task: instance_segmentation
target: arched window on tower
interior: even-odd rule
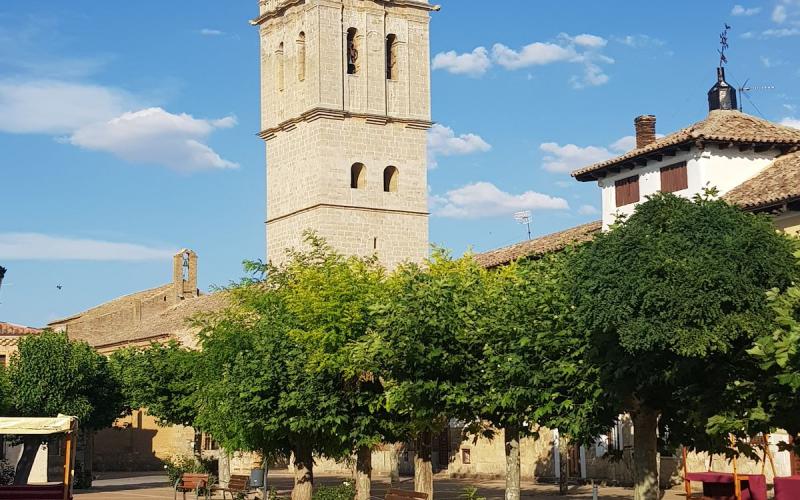
[[[285,43],[281,42],[278,47],[275,53],[276,59],[276,69],[275,73],[276,83],[276,88],[280,91],[284,91],[284,44]]]
[[[351,166],[351,189],[365,189],[366,185],[366,167],[361,163],[356,163]]]
[[[298,36],[297,42],[297,75],[298,81],[304,81],[306,73],[306,36],[304,32],[300,32]]]
[[[399,172],[397,168],[393,166],[389,166],[384,169],[383,182],[384,192],[398,192]]]
[[[398,47],[397,36],[394,34],[389,34],[386,38],[386,78],[390,80],[394,80],[398,79],[398,70],[397,45]]]
[[[347,74],[354,75],[358,73],[359,65],[358,57],[359,57],[357,34],[357,28],[349,28],[347,31],[346,54],[347,68]]]

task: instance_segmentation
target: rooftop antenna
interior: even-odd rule
[[[738,88],[739,94],[747,99],[756,111],[763,117],[763,115],[750,97],[748,93],[755,91],[773,90],[776,88],[772,85],[748,86],[749,78],[745,80],[743,85]],[[743,102],[741,99],[739,102],[739,111],[743,111]]]
[[[1,266],[0,267],[0,288],[2,285],[2,283],[5,275],[7,271],[7,269]]]
[[[531,211],[528,210],[524,211],[515,212],[513,216],[516,222],[523,225],[527,225],[527,232],[529,241],[531,238],[531,219],[532,221]]]

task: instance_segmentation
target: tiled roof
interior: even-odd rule
[[[555,233],[476,255],[474,257],[479,264],[487,268],[491,268],[507,264],[518,259],[540,255],[561,250],[573,244],[582,243],[590,240],[601,231],[602,225],[601,221],[595,221]]]
[[[23,326],[5,322],[0,322],[0,335],[23,335],[36,334],[41,332],[41,330],[34,328]]]
[[[800,151],[778,157],[772,164],[755,176],[734,188],[723,196],[728,202],[738,205],[747,210],[755,210],[800,199]]]
[[[211,294],[185,299],[159,313],[145,319],[140,322],[132,322],[113,328],[98,330],[92,330],[78,334],[67,333],[71,339],[85,341],[95,348],[113,345],[122,345],[163,336],[177,338],[187,345],[196,341],[193,337],[196,330],[189,322],[197,313],[208,312],[216,312],[229,304],[226,292],[217,292]]]
[[[170,292],[173,288],[173,284],[165,284],[165,285],[119,297],[71,316],[52,321],[47,325],[52,327],[84,317],[97,317],[128,306],[132,306],[136,301],[140,301]]]
[[[727,110],[712,110],[704,120],[659,139],[644,147],[635,149],[618,157],[607,160],[573,171],[571,175],[582,181],[594,179],[588,174],[627,163],[644,156],[655,154],[661,150],[701,140],[721,142],[785,145],[800,145],[800,129],[784,126],[737,111]]]

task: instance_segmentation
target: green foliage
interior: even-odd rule
[[[332,486],[319,486],[314,489],[312,499],[315,500],[354,500],[356,491],[355,486],[349,482],[344,482],[340,485]]]
[[[147,408],[147,413],[159,419],[164,424],[193,426],[196,415],[195,400],[196,384],[200,381],[195,377],[196,365],[199,353],[182,347],[174,340],[165,345],[154,343],[145,349],[131,347],[117,351],[110,357],[110,365],[115,376],[119,381],[126,404],[132,409]]]
[[[65,334],[46,331],[38,335],[22,337],[18,345],[18,352],[12,356],[8,373],[8,381],[10,385],[10,401],[13,413],[20,416],[55,416],[59,413],[78,417],[82,429],[95,430],[110,426],[116,418],[122,414],[124,407],[118,384],[109,367],[107,360],[84,342],[70,341]]]
[[[559,429],[562,433],[587,440],[598,434],[611,419],[611,415],[599,415],[603,408],[597,401],[602,391],[598,383],[597,370],[585,363],[586,339],[576,331],[572,304],[565,283],[567,252],[507,266],[482,276],[484,294],[478,331],[481,353],[476,370],[471,371],[471,399],[478,418],[472,428],[490,434],[494,428],[503,428],[525,434],[535,434],[540,426]]]
[[[15,475],[16,467],[12,464],[5,460],[0,460],[0,486],[9,486],[13,484]]]
[[[209,484],[215,484],[215,478],[211,476],[214,470],[210,465],[209,461],[198,460],[193,457],[187,456],[174,456],[163,460],[164,468],[168,475],[169,484],[173,486],[184,473],[191,473],[210,474],[209,480]]]
[[[598,369],[609,401],[618,412],[648,407],[660,413],[661,437],[671,442],[718,451],[726,446],[721,432],[732,431],[734,426],[720,426],[720,420],[710,420],[717,410],[751,406],[741,399],[752,393],[735,384],[754,368],[744,355],[751,342],[771,327],[765,291],[772,288],[786,289],[795,273],[790,240],[778,234],[766,217],[749,214],[707,195],[688,200],[668,194],[658,194],[638,206],[632,216],[579,251],[570,264],[572,290],[580,329],[588,333],[588,360]]]
[[[486,500],[486,497],[480,496],[476,487],[472,486],[468,486],[463,488],[459,498],[466,500]]]
[[[470,255],[454,260],[444,251],[437,249],[423,267],[413,264],[402,265],[388,280],[385,298],[377,307],[379,338],[372,340],[377,357],[388,370],[387,387],[387,406],[403,420],[412,436],[429,432],[438,433],[450,418],[465,417],[470,418],[474,415],[469,391],[470,371],[477,367],[482,348],[478,334],[482,312],[485,307],[485,270],[478,266]]]
[[[286,264],[278,268],[255,263],[247,264],[252,276],[226,291],[233,305],[224,311],[200,319],[202,351],[198,369],[203,379],[197,424],[227,448],[258,451],[269,454],[287,455],[291,451],[312,451],[336,458],[348,455],[357,447],[380,443],[390,431],[383,402],[383,388],[364,350],[357,343],[371,330],[374,320],[372,305],[385,276],[375,260],[341,256],[312,234],[307,234],[310,251],[291,253]]]

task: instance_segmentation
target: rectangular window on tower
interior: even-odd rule
[[[615,192],[616,206],[619,207],[638,202],[640,198],[639,191],[639,175],[632,176],[622,179],[615,182]]]
[[[671,165],[660,169],[661,185],[661,191],[665,193],[669,193],[683,190],[688,188],[687,162],[682,162],[677,164]]]

